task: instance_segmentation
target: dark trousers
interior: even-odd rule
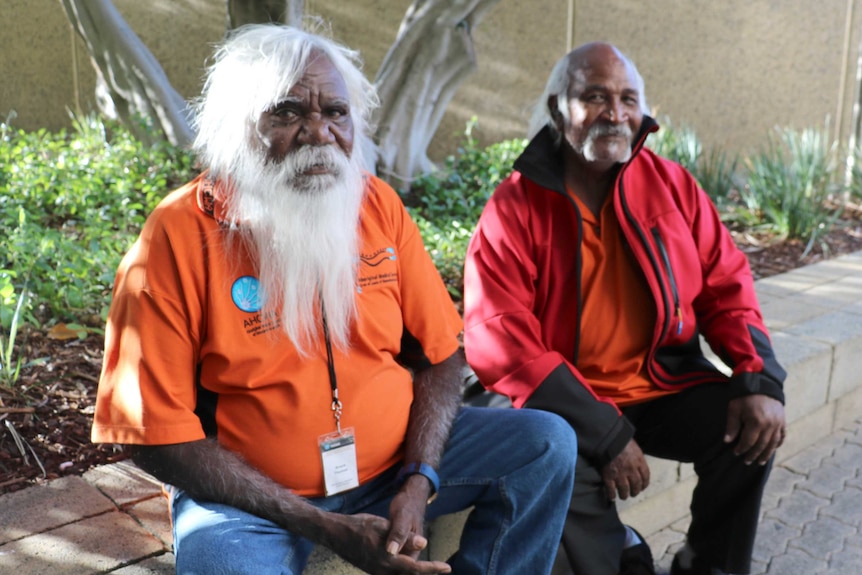
[[[677,461],[693,463],[698,479],[690,505],[692,519],[688,534],[688,542],[697,555],[708,559],[711,565],[730,573],[749,574],[761,498],[772,465],[748,465],[732,452],[733,445],[723,443],[729,397],[725,385],[705,384],[675,394],[624,409],[624,413],[636,427],[635,439],[646,454]],[[575,484],[562,541],[572,572],[576,575],[617,575],[625,537],[625,529],[618,516],[615,504],[607,498],[599,469],[580,456],[577,463]]]

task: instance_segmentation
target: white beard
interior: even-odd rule
[[[301,355],[308,355],[317,345],[322,327],[320,310],[323,305],[328,330],[332,343],[341,350],[348,350],[355,313],[356,278],[359,244],[359,218],[364,192],[359,154],[355,153],[349,158],[333,146],[317,147],[305,146],[277,164],[265,163],[261,157],[247,158],[232,177],[233,187],[228,216],[239,224],[238,232],[252,253],[256,254],[261,293],[264,298],[262,312],[279,314],[282,328]],[[306,176],[301,173],[312,165],[329,165],[331,174]]]

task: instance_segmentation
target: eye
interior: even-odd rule
[[[349,107],[338,105],[340,106],[332,106],[326,109],[326,113],[328,117],[338,120],[349,115]]]
[[[271,115],[283,120],[292,121],[299,117],[299,112],[296,106],[291,103],[287,103],[283,104],[280,104],[270,111]]]

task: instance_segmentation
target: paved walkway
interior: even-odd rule
[[[862,573],[862,418],[783,462],[773,470],[762,505],[762,516],[755,548],[752,575],[856,575]],[[647,537],[659,567],[659,574],[668,573],[674,552],[682,545],[690,518],[687,517],[652,535]]]

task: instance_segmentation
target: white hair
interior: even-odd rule
[[[195,126],[197,133],[193,146],[203,167],[208,168],[214,177],[229,177],[237,170],[247,148],[252,145],[251,130],[263,113],[278,103],[301,78],[312,54],[319,52],[325,54],[344,80],[348,91],[356,141],[352,151],[359,154],[370,149],[371,114],[379,103],[376,90],[363,74],[358,53],[325,37],[292,27],[276,24],[253,24],[239,28],[216,50],[213,63],[208,69],[203,92],[195,104]]]
[[[569,122],[569,97],[568,93],[572,75],[571,65],[573,57],[579,49],[570,52],[557,61],[552,70],[543,92],[535,106],[529,122],[527,135],[530,140],[546,126],[550,127],[559,145],[563,135],[559,133],[553,120],[549,106],[549,99],[555,95],[557,99],[557,108],[565,121]],[[641,110],[643,114],[649,114],[649,109],[646,99],[643,79],[634,63],[618,49],[614,48],[619,58],[629,66],[635,75]]]
[[[240,256],[239,248],[255,257],[263,304],[260,312],[267,321],[276,321],[302,357],[319,350],[322,308],[333,345],[340,349],[348,349],[355,315],[356,265],[359,247],[359,217],[364,196],[363,172],[367,150],[373,149],[370,136],[370,117],[379,100],[375,90],[362,73],[357,53],[324,37],[295,28],[274,24],[239,27],[219,48],[209,69],[201,98],[196,102],[196,137],[193,146],[203,167],[209,169],[211,176],[230,183],[226,204],[228,220],[239,225],[226,228],[227,257]],[[318,54],[325,55],[344,80],[348,94],[354,139],[350,153],[336,146],[301,146],[273,164],[255,144],[254,129],[261,115],[279,103],[302,78],[310,61]],[[309,166],[327,166],[326,174],[305,175]]]

